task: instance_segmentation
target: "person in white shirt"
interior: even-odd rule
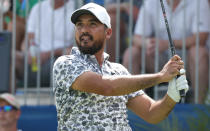
[[[121,63],[122,59],[123,53],[128,46],[129,24],[129,17],[131,17],[130,10],[130,5],[129,1],[131,0],[120,0],[119,11],[120,9],[120,18],[119,22],[121,23],[117,23],[118,20],[116,19],[117,17],[117,11],[118,5],[116,0],[106,0],[106,8],[111,18],[112,32],[112,36],[107,42],[110,44],[107,44],[106,51],[109,54],[111,54],[109,60],[113,62],[117,62],[116,61],[118,58]],[[133,25],[135,25],[138,15],[139,10],[143,2],[143,0],[134,0],[132,6],[133,4],[132,11]],[[119,55],[119,59],[118,57],[117,59],[116,52],[117,45],[116,41],[117,37],[116,31],[117,33],[117,25],[120,25],[119,34]],[[134,28],[132,28],[132,33],[134,30]]]
[[[36,82],[37,72],[37,64],[33,65],[34,61],[31,56],[36,55],[37,59],[35,61],[38,59],[38,56],[36,51],[40,52],[41,74],[41,85],[48,86],[50,79],[50,73],[51,55],[51,51],[54,51],[54,59],[63,54],[64,50],[68,54],[74,42],[74,27],[72,23],[66,22],[70,17],[75,5],[73,0],[46,0],[38,3],[33,7],[30,13],[28,20],[28,24],[27,29],[29,40],[29,47],[30,49],[28,62],[30,67],[29,70],[29,85]],[[23,78],[23,52],[17,52],[17,58],[16,62],[17,76],[19,78]],[[34,49],[33,45],[34,46],[39,49]]]
[[[181,55],[181,52],[183,44],[183,40],[185,39],[186,45],[186,56],[187,73],[189,76],[192,88],[193,93],[195,89],[195,73],[196,51],[196,35],[199,30],[199,40],[199,96],[198,103],[204,103],[205,98],[208,87],[208,74],[207,76],[208,68],[208,51],[206,47],[206,42],[209,32],[210,14],[208,0],[200,0],[199,15],[198,25],[197,22],[197,0],[163,0],[164,3],[173,41],[178,54]],[[132,70],[134,74],[140,73],[141,65],[141,51],[143,43],[142,37],[146,38],[145,39],[146,51],[146,72],[154,72],[154,63],[155,57],[156,39],[159,44],[159,70],[163,65],[169,58],[168,51],[169,46],[168,41],[168,36],[159,0],[149,0],[144,3],[141,9],[137,22],[133,39],[132,54]],[[124,53],[123,64],[128,68],[129,58],[129,54],[130,52],[128,48]],[[192,102],[193,99],[188,101]],[[183,14],[185,10],[185,15]],[[188,98],[193,98],[192,96]]]

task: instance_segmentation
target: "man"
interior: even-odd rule
[[[186,97],[188,102],[192,103],[193,102],[195,87],[196,75],[195,71],[196,61],[196,49],[197,33],[199,37],[199,86],[198,84],[199,92],[199,96],[198,103],[203,104],[205,99],[208,88],[208,76],[206,72],[208,72],[208,50],[206,47],[206,43],[208,36],[209,31],[210,15],[209,6],[207,0],[200,0],[199,3],[200,7],[198,8],[197,0],[163,0],[166,11],[167,16],[171,30],[171,35],[176,48],[179,55],[181,55],[183,46],[183,40],[185,40],[186,48],[186,59],[187,73],[189,77],[192,88],[192,92],[190,96]],[[150,73],[154,72],[154,66],[156,43],[156,39],[159,43],[159,64],[160,70],[169,57],[168,52],[168,36],[159,0],[149,0],[144,3],[141,9],[136,25],[133,39],[132,56],[132,69],[134,74],[139,74],[142,65],[141,61],[141,57],[143,42],[142,38],[145,37],[146,59],[146,72]],[[123,60],[123,65],[128,66],[130,55],[129,48],[125,52]],[[199,14],[197,13],[197,9],[199,9]],[[199,19],[197,20],[197,15],[199,15]]]
[[[179,70],[183,68],[183,61],[181,61],[180,57],[176,55],[167,63],[161,72],[154,74],[130,76],[128,72],[122,65],[108,61],[108,55],[104,51],[106,40],[110,38],[112,33],[110,18],[105,8],[93,3],[90,3],[83,6],[72,14],[71,20],[75,25],[75,37],[78,48],[77,47],[73,47],[70,55],[59,57],[54,64],[53,70],[54,86],[53,90],[55,94],[56,105],[58,118],[58,129],[63,131],[68,130],[73,131],[82,130],[93,131],[104,130],[108,131],[112,130],[121,131],[127,131],[132,129],[129,126],[126,113],[128,108],[145,120],[151,123],[156,123],[164,119],[180,99],[178,90],[183,89],[188,90],[188,84],[185,75],[182,75],[178,80],[172,79],[179,74]],[[162,82],[168,82],[170,79],[169,89],[167,95],[161,100],[155,101],[146,95],[141,89],[148,88]]]
[[[40,53],[41,73],[41,86],[49,86],[50,81],[50,77],[51,55],[51,51],[54,51],[55,58],[62,55],[64,50],[69,53],[74,41],[73,42],[74,29],[73,24],[69,22],[65,22],[70,16],[74,9],[74,0],[46,0],[38,3],[33,7],[31,11],[29,16],[27,29],[29,41],[30,50],[28,62],[30,67],[29,70],[29,85],[35,85],[37,76],[38,65],[37,61]],[[24,62],[24,56],[23,52],[16,52],[17,57],[16,64],[17,76],[20,80],[24,78],[24,70],[23,66]]]
[[[0,131],[18,131],[17,126],[17,122],[19,118],[21,113],[20,109],[20,105],[14,96],[8,93],[2,93],[4,94],[0,94]]]

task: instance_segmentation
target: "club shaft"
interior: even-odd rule
[[[168,35],[169,40],[169,44],[171,52],[171,54],[173,57],[176,53],[174,43],[173,43],[170,31],[168,22],[165,9],[163,2],[163,0],[160,0],[160,2],[162,10],[165,23]],[[181,97],[185,97],[185,93],[184,89],[183,89],[179,91]]]
[[[166,14],[164,5],[162,0],[160,0],[161,2],[160,1],[161,5],[163,14],[166,27],[168,35],[170,48],[171,50],[171,54],[173,57],[176,53],[174,43],[173,43],[170,31],[168,22]]]

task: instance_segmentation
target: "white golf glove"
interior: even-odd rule
[[[174,78],[170,81],[169,82],[168,90],[167,93],[170,98],[172,98],[175,102],[179,102],[181,98],[180,95],[179,91],[183,89],[185,90],[185,92],[186,94],[189,89],[188,82],[186,79],[185,71],[186,70],[182,69],[180,71],[181,76],[176,79],[177,78]]]

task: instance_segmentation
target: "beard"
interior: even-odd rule
[[[93,40],[93,36],[89,35],[91,34],[86,33],[82,34],[79,38],[79,40],[76,39],[76,42],[78,47],[81,53],[82,52],[84,54],[94,55],[96,53],[100,50],[102,49],[103,45],[104,39],[101,38],[101,39],[94,41]],[[85,45],[89,44],[87,43],[89,42],[93,42],[93,45],[89,47]],[[90,37],[87,39],[89,39],[88,41],[84,40],[83,37],[83,36]],[[84,46],[82,46],[81,42],[83,41],[84,42]]]

